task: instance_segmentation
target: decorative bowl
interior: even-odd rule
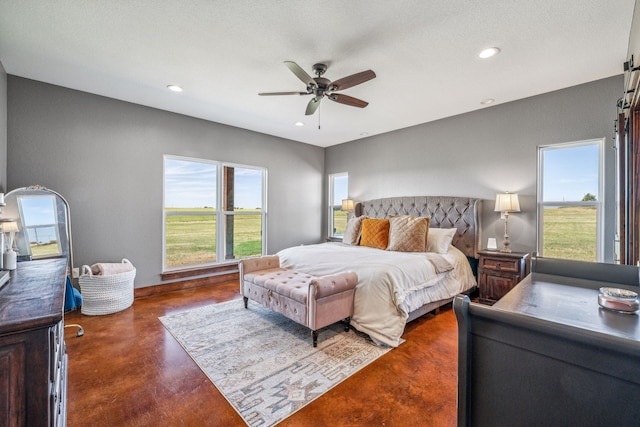
[[[633,314],[640,308],[640,304],[638,300],[638,293],[626,289],[607,287],[601,287],[599,290],[600,292],[598,296],[598,304],[603,308],[625,314]]]

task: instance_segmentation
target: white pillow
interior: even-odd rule
[[[352,217],[348,220],[345,231],[343,237],[343,243],[351,245],[358,245],[360,240],[361,234],[361,228],[362,222],[365,216],[361,216],[359,217]]]
[[[450,245],[457,230],[456,228],[430,228],[427,237],[427,241],[426,248],[427,252],[434,252],[442,254],[447,253]]]

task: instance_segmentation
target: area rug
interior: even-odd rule
[[[336,324],[320,330],[317,347],[313,348],[310,330],[255,303],[249,302],[249,309],[244,308],[242,300],[234,300],[160,317],[161,321],[245,421],[249,426],[272,426],[298,410],[390,350],[372,343],[368,337],[352,330],[345,332],[342,324]]]

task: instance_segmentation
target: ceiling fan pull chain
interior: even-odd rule
[[[321,109],[320,107],[322,106],[319,106],[318,109],[318,130],[322,129],[321,128],[320,122],[321,118]]]

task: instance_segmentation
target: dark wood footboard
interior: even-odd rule
[[[459,327],[458,408],[458,426],[566,425],[577,426],[637,425],[640,415],[640,321],[637,314],[630,315],[611,312],[600,308],[597,303],[597,285],[580,280],[572,284],[560,276],[555,283],[548,274],[532,280],[530,275],[495,306],[487,306],[471,302],[467,296],[456,296],[453,304]]]

